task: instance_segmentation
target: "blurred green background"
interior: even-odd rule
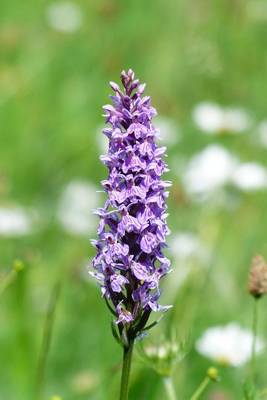
[[[102,204],[105,198],[95,194],[107,172],[99,160],[104,146],[100,131],[104,124],[101,106],[109,102],[109,80],[118,81],[121,69],[133,68],[138,78],[147,83],[147,91],[159,113],[158,123],[166,137],[170,169],[167,178],[173,181],[169,201],[170,243],[174,243],[168,252],[173,261],[173,273],[165,279],[162,303],[175,302],[175,307],[154,331],[151,337],[169,329],[168,322],[172,322],[180,337],[190,334],[191,352],[177,367],[174,380],[179,399],[188,399],[212,362],[196,352],[194,343],[208,327],[235,321],[245,328],[251,325],[252,301],[246,293],[247,274],[252,256],[257,253],[267,256],[266,223],[266,129],[262,123],[267,117],[266,104],[267,82],[267,2],[263,0],[128,0],[107,0],[66,2],[1,0],[0,10],[0,280],[7,281],[15,259],[21,259],[26,266],[0,294],[0,400],[22,400],[37,399],[34,393],[44,327],[49,305],[56,308],[50,348],[42,382],[43,400],[57,393],[65,400],[102,399],[116,399],[119,385],[121,350],[110,333],[110,317],[96,285],[88,276],[87,269],[94,251],[89,242],[95,235],[95,223],[90,214],[92,208]],[[217,144],[241,163],[254,162],[262,169],[261,185],[234,185],[229,176],[210,189],[192,193],[187,187],[186,173],[191,157],[212,144]],[[166,399],[160,377],[142,363],[136,351],[133,365],[130,399]],[[209,387],[203,399],[242,399],[242,381],[247,375],[247,364],[239,368],[221,368],[221,383]],[[197,123],[194,112],[197,106],[206,102],[218,104],[222,121],[208,134]],[[245,125],[238,134],[224,119],[223,109],[241,109]],[[258,383],[264,387],[267,372],[266,352],[259,356]],[[266,299],[261,302],[260,335],[266,338]],[[56,302],[52,294],[58,281],[62,287]],[[209,125],[211,110],[200,117]],[[18,212],[17,217],[7,216],[7,210]],[[85,223],[86,205],[88,201],[89,220]],[[10,232],[8,227],[12,222],[15,228]]]

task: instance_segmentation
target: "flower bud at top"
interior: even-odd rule
[[[19,272],[23,270],[24,268],[24,264],[22,260],[18,259],[17,259],[15,260],[14,261],[13,266],[13,270],[17,272]]]
[[[207,371],[207,375],[210,380],[214,381],[218,381],[219,377],[219,373],[217,369],[218,368],[213,367],[209,367]]]
[[[256,298],[259,298],[263,295],[267,293],[267,265],[265,259],[260,255],[258,255],[253,258],[250,271],[248,285],[248,289],[250,294]]]

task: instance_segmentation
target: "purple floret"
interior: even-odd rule
[[[101,157],[102,162],[106,165],[109,171],[108,179],[101,182],[107,195],[107,199],[103,208],[96,210],[100,220],[98,231],[98,240],[92,242],[98,251],[93,261],[94,275],[101,285],[102,292],[117,318],[117,325],[122,327],[128,324],[135,329],[135,334],[144,329],[151,311],[164,310],[168,307],[159,307],[158,300],[160,295],[159,284],[160,279],[169,272],[170,262],[163,254],[166,237],[169,232],[166,221],[166,199],[169,195],[165,190],[171,182],[161,180],[162,174],[167,171],[167,166],[164,160],[165,147],[159,147],[156,143],[158,133],[152,124],[152,119],[156,114],[156,110],[150,105],[150,97],[142,97],[145,87],[135,80],[133,70],[121,72],[121,78],[123,90],[114,82],[109,83],[115,94],[111,96],[113,105],[104,106],[106,122],[111,127],[107,127],[102,131],[109,138],[109,149],[107,154]]]

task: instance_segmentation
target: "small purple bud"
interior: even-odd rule
[[[140,94],[144,94],[143,93],[145,90],[146,86],[145,82],[144,84],[139,85],[138,89],[138,93]]]
[[[112,81],[110,81],[110,85],[112,89],[116,92],[120,92],[120,88],[119,85]]]

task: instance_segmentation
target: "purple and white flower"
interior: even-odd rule
[[[151,312],[166,309],[157,303],[160,296],[159,280],[169,272],[170,262],[163,254],[166,237],[169,232],[166,221],[166,199],[169,193],[165,190],[171,182],[161,180],[161,175],[168,169],[164,159],[165,147],[159,147],[156,142],[158,132],[152,124],[152,119],[156,114],[156,110],[150,105],[150,97],[146,96],[142,97],[145,87],[135,80],[133,70],[121,72],[121,78],[123,90],[114,82],[109,83],[114,92],[111,97],[113,105],[104,106],[104,115],[109,126],[102,131],[109,141],[108,153],[100,158],[107,167],[109,172],[107,180],[102,181],[102,185],[107,195],[107,199],[103,207],[96,211],[100,219],[98,234],[98,239],[92,243],[97,248],[97,253],[93,260],[94,276],[98,279],[102,292],[117,318],[116,322],[121,333],[124,326],[132,327],[132,337],[136,336],[140,331],[144,330]]]

